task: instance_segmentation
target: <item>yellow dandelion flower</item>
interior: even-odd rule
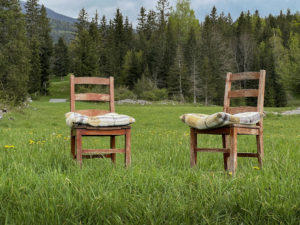
[[[260,170],[260,168],[256,166],[254,166],[253,169]]]
[[[29,142],[30,145],[34,144],[36,142],[34,140],[30,139]]]
[[[228,172],[228,174],[232,176],[232,172]]]
[[[13,145],[5,145],[4,148],[8,149],[15,148],[15,146]]]

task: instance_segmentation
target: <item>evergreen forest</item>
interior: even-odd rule
[[[252,15],[249,11],[241,12],[239,17],[234,21],[230,14],[226,15],[213,7],[203,21],[199,21],[196,17],[189,0],[177,0],[176,8],[171,8],[168,0],[157,0],[156,9],[150,10],[143,7],[139,9],[138,25],[134,28],[131,21],[121,13],[121,9],[116,9],[114,18],[110,20],[96,11],[94,15],[88,15],[84,8],[80,10],[74,36],[71,42],[67,42],[61,36],[55,44],[51,37],[51,26],[44,6],[38,7],[38,0],[28,0],[25,5],[26,13],[22,14],[19,0],[0,0],[0,101],[13,105],[18,105],[25,101],[28,96],[36,97],[49,94],[49,78],[54,75],[63,78],[72,72],[77,76],[113,76],[115,80],[116,92],[127,98],[136,98],[154,101],[169,99],[183,102],[202,103],[206,105],[222,105],[226,72],[257,71],[264,68],[267,72],[265,105],[279,107],[286,106],[290,100],[300,98],[300,13],[293,14],[288,10],[275,16],[271,14],[263,19],[257,10]],[[252,82],[238,84],[244,87],[252,87]]]

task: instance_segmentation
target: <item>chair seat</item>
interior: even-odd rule
[[[185,114],[180,117],[181,120],[185,123],[191,127],[201,130],[205,130],[223,127],[232,126],[242,127],[253,128],[253,126],[259,122],[263,116],[264,115],[258,112],[247,112],[235,114],[231,114],[223,112],[219,112],[211,115],[203,114],[197,114],[193,113],[189,114]]]
[[[135,122],[135,119],[129,116],[115,113],[108,113],[103,115],[93,116],[89,116],[74,112],[70,112],[65,114],[67,126],[79,128],[81,126],[86,126],[80,128],[86,128],[97,127],[98,130],[100,126],[106,129],[111,129],[112,127],[116,127],[127,126]]]

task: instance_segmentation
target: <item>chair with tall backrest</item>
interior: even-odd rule
[[[114,164],[116,160],[116,153],[125,153],[125,166],[128,167],[131,162],[131,145],[130,141],[131,133],[131,126],[129,125],[120,126],[96,127],[84,124],[74,124],[71,129],[71,154],[75,160],[76,158],[81,167],[82,163],[82,158],[104,158],[102,157],[110,158]],[[74,75],[71,75],[70,80],[70,104],[71,112],[79,113],[83,115],[90,116],[96,116],[103,115],[110,112],[115,112],[114,97],[114,78],[112,77],[107,78],[91,77],[74,77]],[[110,149],[82,149],[82,136],[110,136]],[[75,85],[81,85],[79,84],[105,85],[109,87],[109,94],[91,93],[83,93],[75,94]],[[109,110],[90,109],[86,110],[75,110],[75,101],[90,101],[109,102]],[[116,136],[120,136],[125,135],[125,149],[116,149]]]
[[[257,157],[260,167],[262,167],[262,160],[264,156],[263,143],[263,118],[255,126],[251,125],[234,124],[221,127],[204,130],[201,130],[191,127],[190,132],[190,163],[191,167],[195,167],[197,160],[197,152],[219,152],[223,153],[224,165],[225,170],[229,170],[234,175],[237,168],[237,157]],[[263,113],[264,103],[264,95],[266,70],[260,70],[260,72],[246,72],[233,74],[231,73],[227,73],[224,100],[224,105],[223,112],[233,114],[245,112],[256,112]],[[237,153],[237,135],[255,135],[257,144],[257,153]],[[197,148],[197,134],[203,134],[222,135],[223,148]],[[257,97],[257,106],[250,106],[230,107],[230,101],[233,98],[242,98],[245,97]],[[248,89],[232,90],[231,87],[233,81],[241,81],[243,80],[258,80],[258,89]]]

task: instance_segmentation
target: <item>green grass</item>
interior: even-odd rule
[[[300,218],[300,116],[284,116],[268,114],[264,121],[265,131],[264,145],[265,149],[264,170],[259,170],[252,168],[258,165],[257,160],[253,158],[238,158],[238,174],[233,178],[223,171],[223,159],[221,154],[202,153],[198,155],[198,163],[195,169],[189,169],[189,128],[178,119],[181,114],[189,112],[213,113],[221,110],[221,107],[195,107],[191,105],[171,106],[134,106],[128,105],[116,106],[116,112],[127,114],[136,118],[136,122],[132,127],[132,166],[128,169],[124,169],[124,155],[117,155],[117,164],[114,168],[109,159],[100,159],[84,160],[82,170],[70,156],[69,128],[65,124],[64,113],[69,111],[69,103],[49,103],[45,101],[35,101],[23,112],[13,112],[6,115],[0,122],[0,224],[299,224]],[[239,151],[255,151],[255,137],[241,136],[238,140]],[[200,136],[198,142],[204,146],[221,147],[221,138],[217,136]],[[108,146],[108,139],[90,138],[83,141],[84,146],[94,147],[99,146]],[[117,138],[117,147],[123,145],[123,138]],[[14,145],[16,147],[7,149],[5,145]],[[267,111],[284,110],[267,108]]]
[[[64,98],[68,99],[70,94],[69,82],[70,78],[69,76],[63,77],[63,79],[59,78],[61,77],[51,76],[50,79],[50,86],[49,90],[51,98]]]

